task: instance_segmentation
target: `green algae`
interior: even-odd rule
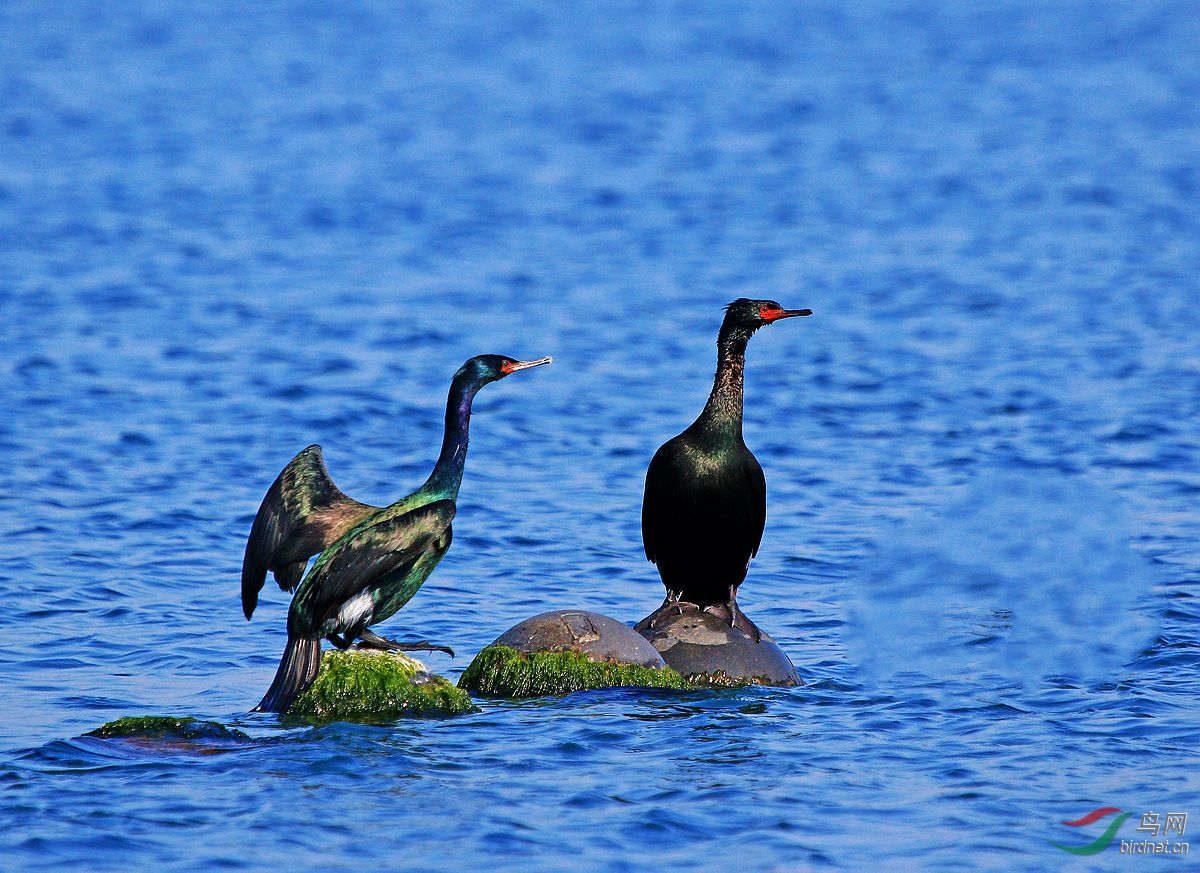
[[[108,739],[118,738],[157,739],[167,741],[223,740],[248,741],[249,737],[243,733],[212,721],[203,721],[193,717],[140,716],[121,718],[107,723],[84,735]]]
[[[192,717],[139,716],[125,717],[109,722],[94,730],[87,732],[84,736],[120,741],[137,748],[156,753],[209,755],[226,752],[245,747],[253,742],[247,734],[213,721],[204,721]]]
[[[655,668],[593,660],[582,654],[568,651],[523,653],[503,645],[490,645],[480,652],[460,677],[459,686],[481,696],[509,698],[526,698],[565,694],[581,690],[615,687],[649,687],[688,690],[695,686],[671,668]]]
[[[324,653],[318,675],[312,686],[293,703],[286,714],[288,718],[310,721],[365,721],[388,720],[400,717],[452,717],[477,710],[467,694],[442,677],[430,674],[421,662],[401,653],[355,650],[333,651]]]

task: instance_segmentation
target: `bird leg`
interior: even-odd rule
[[[349,648],[353,642],[352,638],[347,638],[335,633],[326,634],[326,639],[338,649],[341,650],[345,650]]]
[[[674,614],[682,615],[685,611],[682,605],[682,591],[677,591],[668,589],[666,597],[656,612],[660,612],[665,609],[669,609],[673,610]]]
[[[731,627],[741,630],[753,639],[756,643],[761,642],[762,632],[744,613],[737,604],[736,597],[736,588],[730,587],[730,600],[724,604],[711,604],[704,608],[705,612],[716,614],[725,619]]]
[[[672,614],[681,615],[686,611],[682,604],[682,592],[673,590],[668,588],[666,596],[659,608],[649,617],[648,628],[654,628],[664,611],[670,610]]]
[[[403,643],[382,637],[365,628],[357,634],[360,648],[390,651],[439,651],[454,657],[455,653],[451,648],[432,644],[425,640],[415,643]]]

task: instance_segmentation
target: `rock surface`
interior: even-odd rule
[[[555,610],[526,619],[504,633],[474,659],[460,679],[459,686],[481,696],[520,698],[569,693],[580,690],[622,686],[645,687],[690,688],[690,683],[668,668],[654,647],[625,624],[601,614],[580,610]]]
[[[194,754],[204,755],[233,750],[251,744],[251,738],[241,731],[229,728],[217,722],[201,720],[193,717],[153,716],[121,717],[83,735],[108,740],[116,740],[151,752]]]
[[[423,663],[402,653],[349,649],[344,651],[332,650],[324,652],[319,674],[311,687],[296,699],[286,714],[286,718],[323,721],[352,720],[358,721],[389,720],[401,717],[449,717],[477,710],[467,694],[443,677],[430,674]]]
[[[583,690],[618,687],[690,689],[694,686],[670,668],[652,668],[592,660],[583,654],[568,651],[523,653],[507,647],[492,644],[480,652],[460,678],[459,686],[479,696],[516,699],[566,694]]]
[[[500,636],[494,643],[527,653],[540,652],[569,651],[587,655],[590,659],[657,668],[666,666],[658,651],[640,635],[623,623],[598,613],[580,610],[554,610],[523,620]]]
[[[756,628],[761,636],[758,641],[743,629],[732,627],[725,620],[690,603],[665,604],[634,627],[660,654],[668,666],[696,684],[722,686],[752,684],[777,687],[793,687],[803,684],[789,658],[768,634]]]

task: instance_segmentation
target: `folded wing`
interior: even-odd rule
[[[324,553],[308,574],[296,595],[289,616],[289,631],[321,635],[338,632],[354,634],[369,625],[386,619],[400,609],[419,589],[450,546],[455,505],[451,500],[439,500],[393,516],[386,515],[355,530],[354,534]],[[306,627],[293,627],[294,622],[301,622]]]

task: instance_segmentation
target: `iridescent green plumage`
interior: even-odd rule
[[[448,395],[445,432],[440,457],[426,482],[413,493],[382,509],[353,501],[338,490],[326,472],[319,447],[311,445],[292,460],[268,490],[252,527],[243,564],[242,593],[244,611],[249,619],[269,569],[284,590],[296,590],[288,615],[288,642],[274,681],[256,710],[282,712],[315,678],[320,662],[320,639],[324,637],[341,649],[358,639],[370,646],[403,649],[446,649],[426,643],[399,644],[375,635],[368,627],[391,617],[415,595],[451,545],[455,503],[466,461],[472,400],[480,388],[515,371],[550,362],[549,357],[523,363],[503,356],[485,355],[469,359],[454,376]],[[317,560],[299,582],[306,560],[319,552]]]

